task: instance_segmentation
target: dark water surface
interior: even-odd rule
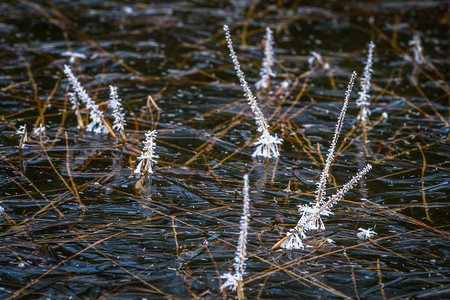
[[[447,1],[147,1],[1,1],[0,6],[0,205],[5,211],[0,217],[0,298],[165,298],[169,297],[208,298],[236,297],[233,291],[220,292],[221,275],[232,270],[242,208],[242,175],[249,172],[251,205],[244,292],[247,298],[359,298],[363,299],[430,298],[449,298],[449,157],[449,9]],[[358,73],[328,184],[330,195],[368,162],[374,166],[365,179],[344,197],[325,221],[326,230],[309,234],[304,251],[270,250],[299,220],[297,205],[312,202],[351,71]],[[263,38],[266,25],[274,29],[275,73],[269,91],[257,95],[273,132],[284,139],[278,159],[252,159],[257,133],[251,109],[246,103],[225,44],[222,24],[229,24],[239,59],[253,91],[263,57]],[[117,86],[125,109],[127,145],[115,138],[78,130],[76,116],[67,97],[68,83],[62,69],[68,63],[111,123],[113,119],[107,108],[110,84]],[[366,128],[356,123],[358,94],[370,40],[375,43],[371,96],[371,116]],[[146,133],[150,129],[158,130],[156,153],[160,156],[151,180],[142,183],[133,173]],[[423,45],[422,61],[416,62],[409,42],[417,33]],[[20,125],[27,125],[29,140],[19,152],[20,136],[15,133]],[[357,239],[358,228],[372,229],[378,233],[371,241]],[[319,53],[327,66],[308,62],[311,50]],[[40,122],[47,127],[44,135],[31,134]],[[66,50],[85,55],[70,63]],[[151,95],[159,110],[147,98]],[[279,89],[288,80],[288,89]]]

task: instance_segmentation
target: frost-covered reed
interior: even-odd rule
[[[304,248],[302,240],[306,237],[306,232],[313,230],[324,230],[325,227],[321,217],[333,214],[330,209],[343,198],[344,194],[354,186],[372,167],[369,163],[360,171],[335,194],[325,200],[326,194],[326,185],[330,170],[331,165],[334,159],[334,153],[336,148],[337,142],[343,123],[350,95],[356,75],[353,71],[345,96],[345,100],[338,119],[334,134],[327,156],[326,162],[317,185],[316,196],[314,205],[300,205],[299,210],[301,217],[296,226],[288,233],[286,237],[282,239],[271,248],[274,249],[281,247],[288,250]]]
[[[113,130],[117,130],[121,135],[123,142],[124,140],[125,143],[126,139],[124,128],[125,124],[126,126],[126,121],[124,118],[123,108],[118,93],[118,88],[114,86],[110,85],[110,101],[108,105],[109,108],[112,109],[114,118],[113,129]]]
[[[323,204],[327,179],[329,175],[331,165],[334,159],[334,154],[339,136],[342,128],[348,104],[350,96],[354,83],[356,76],[356,72],[353,72],[350,79],[347,90],[345,94],[344,102],[336,125],[334,135],[330,147],[328,151],[327,157],[324,168],[321,174],[319,182],[318,181],[317,185],[315,204],[315,208]]]
[[[143,142],[144,147],[140,156],[136,158],[139,162],[134,171],[134,173],[141,177],[146,176],[150,176],[150,174],[153,174],[153,164],[157,163],[155,159],[160,157],[155,154],[155,150],[156,146],[155,140],[157,135],[157,130],[150,131],[150,130],[145,133],[146,138]]]
[[[270,77],[275,77],[275,73],[273,72],[272,67],[274,63],[273,44],[273,34],[272,30],[268,27],[266,27],[264,55],[262,66],[259,74],[261,79],[255,83],[255,87],[259,90],[266,89],[270,86]]]
[[[278,157],[279,155],[278,145],[282,143],[283,140],[277,137],[276,135],[272,136],[270,133],[269,126],[262,112],[259,107],[257,102],[246,81],[235,52],[233,46],[230,32],[228,26],[224,25],[223,27],[231,58],[233,62],[235,70],[239,79],[241,85],[244,91],[244,94],[247,99],[250,106],[255,116],[255,120],[258,127],[258,131],[261,134],[258,140],[255,144],[257,147],[252,156],[254,157],[259,156],[267,157],[269,158],[274,157]]]
[[[361,81],[361,90],[359,93],[359,97],[356,101],[357,107],[361,107],[361,111],[357,118],[357,120],[362,122],[366,122],[371,112],[369,108],[370,102],[370,96],[371,76],[373,72],[372,66],[373,62],[373,51],[375,46],[372,41],[369,43],[367,59],[363,74],[363,77]]]
[[[113,131],[110,126],[106,121],[101,110],[100,110],[98,105],[93,101],[79,82],[77,78],[73,73],[69,65],[64,65],[64,71],[71,85],[79,100],[86,105],[90,112],[89,115],[91,121],[86,127],[86,131],[91,131],[97,134],[104,134],[109,132],[113,137],[116,137]],[[73,99],[71,101],[73,104]]]
[[[249,209],[249,183],[248,174],[245,174],[244,177],[243,197],[244,195],[243,206],[243,210],[240,222],[240,233],[236,252],[234,262],[235,274],[227,273],[220,277],[226,279],[220,288],[221,290],[229,288],[233,291],[237,290],[237,294],[239,299],[244,299],[243,286],[243,275],[246,267],[245,263],[246,259],[246,247],[248,231],[248,226],[250,214]]]

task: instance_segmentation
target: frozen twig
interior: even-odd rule
[[[418,34],[414,34],[413,39],[408,42],[408,43],[411,47],[411,51],[413,52],[413,56],[414,62],[418,64],[422,64],[425,60],[425,59],[423,55],[423,49],[420,37]]]
[[[121,100],[118,95],[118,88],[110,85],[110,101],[108,105],[109,108],[113,110],[114,121],[113,126],[113,130],[115,130],[119,131],[121,135],[124,142],[126,141],[126,135],[125,137],[124,127],[126,124],[126,122],[124,118],[123,109],[121,102]]]
[[[43,123],[39,123],[39,126],[33,129],[33,131],[32,135],[38,137],[44,134],[45,134],[46,127],[41,124]]]
[[[91,121],[86,128],[87,131],[92,131],[98,134],[110,133],[114,137],[116,137],[112,129],[103,116],[103,112],[99,108],[97,104],[93,101],[81,85],[69,66],[64,64],[64,71],[73,89],[76,93],[78,97],[86,106],[90,112],[89,116]]]
[[[140,157],[136,157],[139,162],[134,171],[134,173],[142,177],[146,175],[148,176],[153,173],[152,165],[157,163],[155,159],[160,157],[154,153],[156,145],[155,140],[157,134],[156,130],[152,130],[154,131],[149,131],[145,133],[146,139],[143,143],[144,147]]]
[[[280,247],[290,250],[295,249],[304,249],[302,239],[306,238],[306,232],[313,230],[324,230],[325,226],[321,218],[323,216],[328,216],[332,214],[331,207],[341,200],[345,193],[373,167],[369,164],[359,172],[349,181],[334,195],[325,200],[325,191],[327,179],[329,175],[331,165],[334,159],[334,153],[339,135],[342,127],[350,95],[356,75],[357,73],[353,72],[346,91],[344,103],[339,116],[333,139],[329,148],[325,165],[317,185],[316,196],[316,200],[314,205],[300,205],[299,210],[301,217],[296,226],[288,233],[286,237],[282,239],[271,248],[276,249]]]
[[[223,27],[230,54],[232,60],[238,77],[241,85],[244,91],[245,96],[255,116],[255,120],[258,127],[258,131],[261,135],[258,140],[255,144],[257,147],[255,151],[252,156],[261,156],[270,158],[271,157],[279,157],[278,145],[284,141],[276,136],[272,136],[270,133],[269,127],[266,120],[263,115],[254,96],[253,95],[246,81],[235,52],[233,46],[229,29],[227,25],[224,25]]]
[[[259,74],[261,79],[254,84],[257,90],[263,89],[267,89],[270,85],[270,77],[274,77],[275,73],[273,72],[272,67],[274,63],[273,54],[273,32],[268,26],[266,29],[265,42],[264,53],[264,57],[261,70]]]
[[[317,64],[322,68],[325,70],[329,70],[330,69],[330,65],[324,61],[320,53],[319,53],[315,51],[311,51],[310,54],[310,56],[308,58],[308,64],[311,69],[317,65]]]
[[[77,125],[78,129],[84,129],[84,125],[82,117],[80,111],[80,107],[79,109],[80,104],[76,94],[75,92],[69,92],[67,95],[69,100],[72,104],[72,109],[75,110],[76,115],[77,119]]]
[[[306,238],[306,232],[311,230],[326,229],[321,219],[321,216],[328,216],[332,213],[330,209],[331,207],[341,200],[345,193],[353,187],[372,167],[369,163],[340,189],[336,194],[331,197],[319,207],[313,207],[306,205],[300,207],[299,211],[304,213],[296,226],[288,233],[286,237],[277,242],[272,248],[272,251],[280,247],[289,250],[300,249],[304,248],[302,241],[302,239]]]
[[[359,93],[359,97],[356,101],[357,106],[361,108],[361,113],[357,116],[358,121],[366,122],[368,117],[371,113],[369,108],[370,102],[369,103],[370,96],[369,92],[370,92],[371,79],[371,75],[373,72],[372,68],[373,58],[373,51],[375,46],[372,40],[369,44],[367,59],[363,74],[363,77],[361,81],[361,90]]]
[[[248,174],[244,174],[244,181],[243,194],[244,198],[243,205],[243,210],[240,223],[240,233],[236,252],[234,262],[235,274],[227,273],[220,277],[226,279],[220,288],[222,290],[226,288],[230,288],[234,292],[237,288],[238,298],[243,300],[243,276],[245,269],[246,251],[246,247],[248,231],[249,215],[250,217],[249,208],[249,185]]]
[[[17,135],[20,135],[19,149],[23,149],[24,148],[26,144],[24,143],[28,142],[28,137],[26,125],[21,125],[17,131],[16,132]]]
[[[319,182],[317,184],[316,196],[315,207],[317,207],[323,204],[323,200],[325,196],[325,192],[326,182],[329,175],[331,165],[334,159],[334,153],[343,123],[348,104],[349,99],[353,86],[356,75],[356,72],[353,72],[349,82],[347,90],[345,94],[344,104],[343,105],[336,126],[334,136],[331,143],[330,147],[328,151],[327,157],[324,168],[321,174]]]

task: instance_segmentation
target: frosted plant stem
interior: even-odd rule
[[[21,149],[25,148],[25,144],[28,140],[28,137],[26,125],[21,125],[17,131],[16,130],[16,134],[20,135],[20,138],[19,147],[17,148]]]
[[[98,106],[89,96],[85,90],[81,85],[69,66],[64,64],[64,72],[68,78],[69,81],[72,86],[73,90],[77,93],[78,97],[86,106],[90,112],[89,116],[92,121],[88,125],[86,128],[87,131],[93,131],[98,134],[109,132],[111,136],[116,137],[112,129],[104,117]]]
[[[413,39],[408,42],[409,45],[412,46],[411,52],[412,50],[414,57],[413,59],[416,64],[421,64],[426,61],[423,55],[423,49],[420,37],[418,34],[414,34]]]
[[[264,57],[261,70],[259,74],[262,78],[257,82],[255,84],[256,89],[260,90],[261,89],[265,89],[269,88],[270,84],[270,77],[274,77],[275,75],[271,68],[272,68],[274,62],[273,55],[273,34],[271,29],[268,26],[266,29],[265,42],[264,53]]]
[[[368,117],[371,113],[369,106],[370,105],[369,101],[370,97],[371,75],[373,72],[372,68],[373,60],[373,51],[375,46],[373,42],[370,42],[369,45],[367,59],[363,74],[363,77],[361,81],[361,86],[362,90],[359,93],[359,97],[356,101],[357,106],[361,106],[361,113],[358,115],[357,120],[362,122],[366,122]]]
[[[252,156],[275,157],[279,156],[278,146],[277,145],[282,143],[282,139],[279,138],[270,134],[269,127],[263,114],[260,109],[254,96],[249,87],[241,68],[235,52],[233,46],[229,29],[227,25],[224,25],[223,27],[231,58],[233,62],[236,72],[245,95],[252,110],[255,116],[255,120],[258,127],[258,132],[262,133],[258,140],[255,144],[257,148]]]
[[[331,165],[334,159],[334,153],[345,116],[346,111],[348,104],[349,99],[353,86],[356,75],[356,72],[353,72],[350,79],[347,90],[345,94],[345,98],[335,130],[334,136],[328,151],[326,162],[323,170],[321,174],[320,179],[317,185],[316,196],[315,208],[319,207],[322,203],[325,196],[325,191],[327,179],[329,175]]]
[[[237,289],[237,293],[238,299],[244,299],[243,284],[243,275],[245,271],[246,249],[247,238],[248,232],[248,226],[250,213],[249,212],[249,183],[248,174],[244,174],[244,181],[243,194],[244,198],[243,205],[243,210],[240,223],[240,234],[234,261],[235,274],[227,273],[220,277],[223,278],[227,278],[226,282],[219,288],[222,290],[229,287],[233,291]]]
[[[242,71],[233,46],[228,26],[225,24],[223,28],[225,32],[226,39],[230,53],[238,78],[243,89],[246,97],[247,98],[256,117],[256,121],[259,127],[258,131],[264,132],[268,132],[269,128],[267,123],[249,87],[244,75]]]
[[[113,128],[114,130],[118,130],[121,135],[122,139],[124,143],[126,142],[126,138],[125,134],[124,127],[126,124],[126,122],[123,115],[123,108],[118,93],[118,88],[114,86],[110,85],[110,102],[108,105],[113,111],[114,121]]]
[[[72,92],[69,92],[67,95],[69,100],[72,104],[72,109],[75,109],[75,111],[77,119],[78,129],[84,130],[84,125],[83,121],[79,108],[79,102],[77,98],[76,93]]]
[[[345,193],[353,187],[367,172],[371,170],[372,166],[368,164],[360,171],[349,181],[334,195],[328,198],[328,201],[324,202],[318,209],[307,218],[301,222],[282,239],[275,244],[272,248],[273,251],[281,247],[289,249],[299,249],[297,248],[292,248],[286,247],[288,241],[294,237],[299,234],[304,236],[303,231],[304,227],[311,223],[315,222],[316,219],[327,210],[328,210],[338,202],[341,200]]]
[[[160,157],[154,153],[156,147],[155,138],[156,140],[157,130],[149,131],[145,134],[146,139],[143,143],[144,147],[142,153],[141,151],[141,156],[137,157],[137,161],[139,162],[134,171],[134,173],[142,177],[146,175],[149,177],[153,172],[152,166],[157,163],[155,159]]]
[[[300,219],[295,227],[282,239],[275,244],[272,248],[272,251],[280,247],[290,250],[295,249],[304,249],[302,239],[306,238],[306,233],[311,230],[326,229],[320,216],[328,216],[332,213],[330,208],[342,199],[345,193],[373,167],[369,164],[349,181],[334,195],[326,201],[324,200],[326,183],[330,171],[330,167],[334,159],[334,153],[343,123],[350,95],[357,72],[353,72],[349,82],[345,97],[344,103],[339,116],[332,141],[328,153],[324,168],[317,185],[316,196],[316,201],[314,205],[300,205],[299,210],[302,214]]]
[[[342,199],[346,192],[350,190],[366,173],[372,169],[372,164],[368,164],[360,171],[349,181],[335,194],[331,197],[328,198],[328,200],[321,208],[325,209],[329,209]]]

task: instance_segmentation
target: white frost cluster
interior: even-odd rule
[[[300,219],[295,227],[287,234],[292,234],[291,235],[282,246],[284,248],[288,250],[297,249],[304,249],[302,239],[306,238],[306,232],[313,230],[324,230],[325,228],[324,224],[320,217],[322,215],[328,215],[328,211],[323,211],[323,214],[318,207],[311,206],[307,205],[299,205],[299,212],[302,214]]]
[[[21,125],[17,131],[16,130],[16,134],[21,136],[21,142],[19,146],[21,150],[22,149],[25,147],[25,143],[28,142],[28,137],[26,125]]]
[[[329,64],[324,62],[323,58],[322,58],[321,54],[315,51],[311,51],[310,54],[310,56],[308,58],[308,64],[310,68],[313,68],[315,66],[315,62],[325,70],[329,70],[330,68]]]
[[[252,155],[253,157],[260,156],[271,158],[272,157],[278,157],[279,155],[278,144],[282,144],[283,140],[279,138],[275,135],[275,136],[270,135],[265,132],[264,131],[255,144],[257,147],[255,151]]]
[[[420,37],[418,34],[414,34],[413,39],[408,42],[408,43],[411,47],[411,51],[413,52],[413,58],[415,63],[419,64],[423,63],[425,60],[423,56],[423,49]]]
[[[78,52],[66,51],[60,54],[63,56],[69,57],[69,63],[71,64],[75,63],[76,59],[86,59],[86,55]]]
[[[67,94],[68,98],[72,105],[72,110],[78,109],[79,105],[79,102],[77,96],[75,92],[68,92]]]
[[[82,101],[90,111],[89,118],[90,116],[91,121],[86,128],[87,131],[91,131],[97,134],[101,134],[108,133],[107,127],[103,124],[102,120],[103,116],[103,112],[99,108],[97,104],[92,100],[84,89],[81,85],[69,66],[64,64],[64,72],[68,78],[69,81],[73,89],[76,93],[78,97],[78,99]],[[75,105],[76,102],[74,102],[73,95],[69,96],[69,100]]]
[[[39,126],[34,129],[33,130],[33,136],[37,136],[38,138],[41,134],[43,135],[45,133],[46,127],[41,124],[43,123],[40,123]]]
[[[370,229],[367,229],[359,228],[358,231],[361,231],[357,233],[357,237],[360,239],[366,240],[371,238],[375,235],[377,235],[378,234],[374,231]]]
[[[273,56],[273,33],[271,29],[267,26],[266,31],[265,40],[264,57],[261,70],[259,74],[261,79],[254,84],[257,90],[264,89],[268,88],[269,78],[271,77],[275,77],[275,73],[273,72],[272,67],[274,63]]]
[[[306,238],[306,232],[313,230],[324,230],[325,227],[321,217],[332,215],[331,207],[341,200],[345,193],[369,171],[373,167],[369,164],[358,173],[349,181],[335,194],[325,200],[326,193],[325,192],[327,179],[329,175],[331,165],[334,159],[334,153],[339,135],[342,127],[350,95],[356,75],[355,71],[353,73],[346,92],[345,99],[335,130],[335,133],[332,142],[328,151],[326,162],[318,183],[317,182],[316,200],[314,205],[303,205],[299,206],[299,212],[301,213],[301,217],[296,226],[287,233],[287,239],[282,243],[281,247],[288,250],[299,249],[304,249],[302,239]]]
[[[282,139],[276,137],[271,135],[269,129],[267,122],[258,105],[256,100],[251,91],[245,79],[244,73],[242,71],[238,60],[234,50],[228,26],[224,25],[223,27],[230,54],[232,60],[238,77],[241,85],[244,91],[244,94],[247,99],[250,106],[255,116],[255,120],[258,127],[258,132],[262,133],[258,141],[254,144],[258,146],[252,156],[261,156],[270,158],[279,156],[278,146],[277,145],[282,143]]]
[[[110,85],[110,101],[108,105],[109,108],[113,110],[114,121],[113,126],[113,130],[116,130],[122,132],[124,131],[124,127],[126,124],[123,113],[123,108],[121,102],[121,100],[118,95],[118,88]]]
[[[324,230],[325,228],[324,224],[321,218],[323,216],[328,216],[333,214],[330,209],[343,198],[346,192],[352,188],[372,167],[370,163],[349,181],[335,194],[327,198],[329,199],[320,206],[311,206],[307,205],[299,206],[299,212],[303,214],[296,226],[287,234],[288,238],[281,246],[283,248],[288,250],[299,249],[304,249],[302,239],[306,238],[306,232],[313,230]]]
[[[239,281],[242,282],[245,269],[246,251],[246,247],[248,231],[249,215],[250,217],[249,208],[249,183],[248,176],[246,173],[244,176],[244,182],[243,193],[244,197],[243,206],[243,211],[240,222],[240,234],[234,261],[235,274],[227,273],[220,277],[226,279],[220,288],[222,290],[229,287],[232,291],[236,290]]]
[[[152,174],[153,172],[152,165],[158,163],[154,160],[160,157],[154,153],[156,145],[155,140],[157,133],[156,129],[152,131],[145,132],[146,139],[143,143],[144,147],[142,153],[141,151],[141,156],[137,157],[137,159],[139,162],[134,172],[136,174],[140,175],[140,176]]]
[[[359,93],[359,97],[356,101],[357,106],[362,107],[362,111],[360,115],[358,115],[358,120],[366,123],[368,116],[372,113],[368,107],[370,105],[369,101],[370,97],[370,87],[371,75],[373,72],[372,68],[373,60],[373,51],[375,46],[372,40],[369,44],[367,59],[361,83],[361,90]]]

